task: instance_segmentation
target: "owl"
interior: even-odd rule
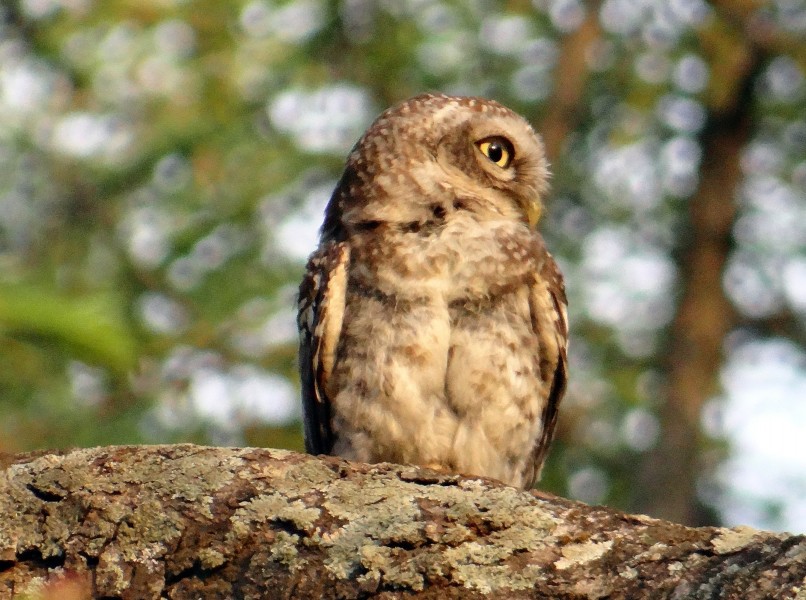
[[[315,454],[330,454],[362,462],[395,462],[494,478],[516,487],[529,488],[538,480],[555,427],[559,404],[566,388],[567,312],[563,278],[536,229],[547,184],[547,163],[542,144],[526,120],[497,102],[480,98],[425,94],[407,100],[382,113],[355,145],[325,212],[319,245],[309,259],[299,294],[300,365],[306,451]]]

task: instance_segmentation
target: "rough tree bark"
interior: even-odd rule
[[[181,446],[111,447],[2,457],[0,484],[0,598],[215,598],[548,598],[806,598],[806,538],[747,529],[693,528],[532,492],[522,492],[495,482],[394,465],[366,465],[269,449],[238,449]]]

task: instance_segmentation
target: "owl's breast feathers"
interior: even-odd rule
[[[438,387],[448,396],[455,391],[477,389],[456,385],[456,375],[449,373],[450,332],[447,340],[428,336],[443,326],[417,320],[429,315],[444,315],[448,329],[458,326],[449,322],[459,314],[470,315],[469,345],[475,345],[471,331],[500,328],[503,342],[481,343],[475,351],[456,353],[470,361],[459,369],[490,368],[494,360],[526,373],[527,393],[506,389],[512,377],[499,377],[502,388],[477,397],[443,398],[447,412],[458,411],[486,429],[485,438],[494,438],[489,425],[503,429],[499,449],[504,467],[478,466],[454,454],[480,445],[474,442],[462,450],[458,441],[446,456],[430,455],[423,459],[463,472],[493,476],[526,488],[537,479],[555,429],[559,404],[565,390],[567,330],[566,300],[562,276],[539,235],[516,223],[503,223],[478,229],[461,222],[462,230],[445,228],[437,232],[400,231],[381,223],[373,231],[323,243],[310,259],[299,297],[300,357],[306,448],[311,453],[337,453],[369,462],[381,460],[424,463],[419,456],[402,450],[342,451],[351,445],[338,438],[356,434],[343,429],[351,425],[371,432],[376,414],[385,402],[378,399],[384,385],[391,385],[400,365],[380,374],[404,336],[402,329],[411,324],[422,332],[422,339],[433,339],[425,353],[444,366]],[[507,447],[507,423],[480,408],[464,413],[463,404],[481,403],[509,394],[520,407],[516,421],[534,421],[520,441],[526,447]],[[380,308],[379,323],[357,330],[354,318],[349,337],[355,338],[365,331],[367,338],[344,340],[347,298],[353,298],[352,311]],[[350,372],[363,379],[353,389],[365,391],[366,398],[339,398],[340,407],[333,404]],[[391,433],[374,432],[379,447],[430,434],[426,431],[403,432],[400,441]],[[334,373],[341,358],[355,364],[359,356],[345,356],[352,351],[370,362],[358,371],[342,368],[337,379]],[[420,375],[423,385],[434,388],[434,364],[427,365]],[[516,360],[501,356],[501,345],[518,346]],[[442,423],[441,409],[428,400],[435,416],[423,422]],[[412,302],[432,305],[408,317],[402,314],[412,308]],[[391,431],[406,424],[402,408]],[[386,400],[403,404],[413,400],[410,396]],[[506,330],[520,327],[532,333],[511,334]],[[515,452],[520,451],[524,459],[512,465]],[[481,455],[475,462],[488,465],[491,459]],[[352,410],[350,418],[337,413],[344,409]],[[414,446],[429,447],[430,439]],[[442,430],[461,426],[438,425]],[[480,386],[489,379],[479,375]],[[516,422],[513,431],[526,425]],[[520,310],[521,289],[525,303]],[[522,326],[512,320],[526,319]],[[466,371],[459,380],[469,380]],[[442,360],[434,357],[444,351]]]

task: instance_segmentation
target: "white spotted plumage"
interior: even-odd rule
[[[503,106],[485,99],[423,94],[384,112],[356,144],[326,211],[319,248],[312,255],[299,293],[300,361],[307,451],[336,454],[357,461],[410,463],[496,478],[519,487],[530,487],[538,477],[553,433],[566,379],[567,314],[562,276],[533,226],[539,215],[548,175],[542,145],[526,121]],[[495,157],[482,151],[492,139]]]

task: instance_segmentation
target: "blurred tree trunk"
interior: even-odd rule
[[[703,444],[700,422],[704,403],[717,393],[724,339],[737,323],[737,316],[723,289],[722,276],[732,245],[732,231],[736,210],[736,194],[741,181],[740,157],[751,132],[750,114],[751,92],[760,63],[759,55],[751,49],[741,31],[715,26],[703,33],[703,45],[713,53],[710,57],[712,87],[706,101],[710,116],[700,140],[703,153],[698,190],[689,201],[688,234],[679,255],[678,265],[683,291],[667,340],[665,402],[660,411],[661,433],[658,445],[647,456],[641,469],[641,480],[634,510],[658,517],[692,525],[713,524],[714,519],[697,496],[697,480],[701,470],[700,458]]]
[[[749,600],[794,594],[806,576],[806,537],[763,533],[752,529],[690,528],[641,516],[632,516],[535,492],[525,492],[494,482],[388,464],[368,465],[268,449],[235,449],[177,445],[81,449],[59,454],[0,456],[0,600],[15,597],[62,600],[97,598],[145,599],[248,598],[463,598],[741,598]]]
[[[734,212],[734,192],[739,175],[738,157],[745,141],[745,128],[734,131],[714,131],[707,136],[704,145],[704,160],[699,191],[691,200],[690,220],[691,244],[682,256],[680,270],[684,283],[684,292],[671,330],[668,344],[666,401],[660,412],[662,432],[656,451],[649,453],[644,469],[642,489],[651,492],[640,500],[637,510],[657,517],[694,525],[708,524],[710,519],[697,498],[696,480],[700,470],[698,460],[702,446],[700,421],[703,404],[717,392],[723,341],[735,323],[735,314],[722,289],[722,273],[728,257]]]
[[[597,12],[591,11],[578,29],[562,39],[556,70],[556,79],[553,85],[553,92],[546,112],[538,128],[544,143],[546,155],[551,163],[557,161],[561,155],[563,145],[569,134],[575,130],[586,113],[586,108],[582,101],[590,73],[587,57],[592,46],[600,40],[601,30]]]

